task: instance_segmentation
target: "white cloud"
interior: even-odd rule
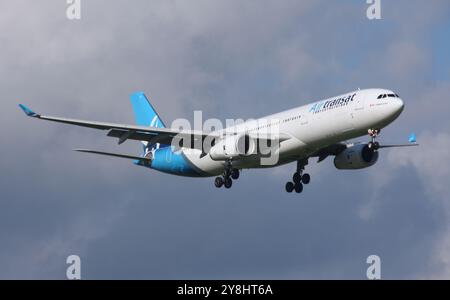
[[[380,66],[391,76],[397,77],[398,76],[407,76],[414,77],[416,72],[422,72],[430,62],[430,58],[428,53],[416,43],[411,41],[395,41],[387,48],[385,61]]]
[[[433,195],[433,199],[441,199],[448,208],[450,214],[450,202],[446,201],[450,191],[450,186],[447,181],[450,175],[450,171],[448,163],[450,160],[450,133],[446,132],[441,132],[435,133],[425,132],[419,136],[420,146],[412,148],[402,149],[394,151],[390,151],[387,157],[388,163],[393,167],[400,167],[408,165],[414,166],[421,179],[426,190]]]
[[[450,171],[448,162],[450,161],[450,132],[444,132],[433,133],[429,132],[424,132],[417,137],[421,146],[416,147],[388,150],[390,151],[382,153],[381,160],[380,172],[373,172],[369,174],[369,178],[371,185],[371,189],[370,198],[362,204],[359,210],[360,215],[364,220],[368,220],[377,213],[383,199],[384,187],[402,173],[400,170],[405,167],[412,166],[419,177],[421,185],[428,195],[425,199],[432,202],[429,204],[441,207],[446,218],[445,230],[438,235],[439,238],[429,246],[433,254],[430,263],[430,269],[419,273],[415,275],[419,278],[448,278],[450,274],[450,200],[449,202],[450,188],[449,181],[450,175]]]

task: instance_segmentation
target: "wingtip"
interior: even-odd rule
[[[39,117],[39,115],[26,106],[22,104],[19,104],[19,106],[26,115],[30,117]]]

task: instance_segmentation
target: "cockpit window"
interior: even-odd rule
[[[390,97],[395,98],[400,98],[398,94],[381,94],[376,98],[379,99]]]

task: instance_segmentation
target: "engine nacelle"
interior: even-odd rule
[[[219,161],[237,157],[248,156],[254,154],[256,149],[256,141],[244,133],[239,135],[228,136],[221,140],[211,148],[209,154],[212,159]]]
[[[334,158],[334,164],[337,169],[360,169],[369,167],[373,165],[377,162],[379,156],[378,151],[375,151],[369,148],[367,144],[356,144],[349,147]]]

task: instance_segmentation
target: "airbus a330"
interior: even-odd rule
[[[285,191],[301,193],[305,184],[310,184],[311,176],[304,171],[309,159],[315,157],[320,162],[330,156],[334,156],[334,164],[337,169],[360,169],[370,167],[378,161],[380,148],[417,146],[415,135],[411,133],[408,144],[382,145],[376,140],[380,130],[392,123],[404,110],[404,102],[395,92],[385,89],[367,89],[355,91],[285,111],[218,130],[208,132],[167,128],[142,91],[131,95],[131,101],[137,125],[128,125],[54,117],[37,114],[22,104],[18,105],[29,117],[108,131],[107,135],[118,139],[119,145],[128,140],[140,141],[143,145],[143,151],[140,156],[85,149],[74,149],[76,151],[131,159],[137,165],[175,175],[194,177],[215,177],[214,183],[217,188],[231,188],[233,181],[238,179],[242,169],[263,168],[275,167],[286,164],[296,162],[296,170],[292,177],[285,185]],[[263,159],[268,153],[263,151],[262,145],[271,149],[271,155],[277,158],[273,163],[266,163]],[[368,141],[350,143],[346,141],[363,136],[368,136]],[[208,139],[210,147],[203,146]]]

